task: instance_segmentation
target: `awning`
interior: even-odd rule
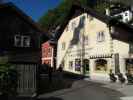
[[[103,54],[99,55],[92,55],[91,54],[90,59],[103,58],[112,58],[112,55],[114,54]]]

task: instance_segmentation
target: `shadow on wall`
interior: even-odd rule
[[[74,81],[81,79],[81,78],[76,75],[72,74],[73,73],[69,73],[62,71],[62,72],[59,70],[53,71],[49,71],[49,68],[46,68],[49,66],[41,66],[43,67],[47,67],[45,68],[40,68],[38,79],[38,94],[43,94],[53,92],[59,90],[70,88],[71,88]]]

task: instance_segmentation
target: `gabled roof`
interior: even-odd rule
[[[126,24],[122,22],[120,22],[117,20],[106,15],[104,15],[100,13],[99,13],[93,9],[89,7],[84,7],[77,5],[79,4],[76,4],[72,5],[71,9],[68,15],[65,19],[65,20],[62,24],[57,32],[56,31],[55,39],[58,40],[63,32],[65,28],[71,19],[80,15],[83,13],[86,13],[92,16],[93,17],[94,17],[105,23],[110,26],[113,26],[118,28],[118,27],[127,32],[128,33],[125,33],[119,34],[122,38],[118,38],[120,37],[118,35],[116,38],[114,34],[115,39],[122,40],[120,41],[131,42],[129,41],[133,40],[131,37],[133,37],[133,27],[130,25]],[[127,35],[129,35],[131,39],[125,38],[122,37],[122,35],[123,34],[124,34],[123,36]]]
[[[93,17],[94,17],[102,21],[102,22],[109,23],[109,22],[111,19],[111,18],[105,15],[99,13],[93,9],[89,7],[84,7],[77,5],[79,4],[75,4],[73,5],[72,5],[71,9],[68,15],[65,19],[65,20],[62,24],[59,29],[56,33],[55,38],[58,40],[63,32],[68,23],[71,19],[76,17],[82,14],[83,13],[87,13]]]
[[[40,33],[42,33],[41,36],[42,34],[43,38],[46,38],[44,39],[48,40],[50,36],[47,34],[46,33],[41,27],[40,29],[40,27],[37,23],[33,21],[31,17],[27,15],[20,9],[12,3],[10,2],[8,3],[0,4],[0,10],[4,9],[8,9],[14,12],[15,13],[27,23],[31,25],[34,29]],[[43,36],[43,35],[44,35],[45,36]]]

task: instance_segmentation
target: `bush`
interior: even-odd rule
[[[4,96],[5,94],[9,96],[16,95],[17,91],[16,92],[17,86],[17,79],[18,77],[17,72],[15,68],[15,67],[8,63],[5,64],[1,64],[0,67],[0,91]]]

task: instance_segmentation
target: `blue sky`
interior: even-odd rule
[[[48,11],[48,9],[51,9],[57,6],[62,0],[9,0],[7,1],[13,2],[13,3],[27,14],[32,17],[33,20],[38,21],[38,20],[42,15]]]

